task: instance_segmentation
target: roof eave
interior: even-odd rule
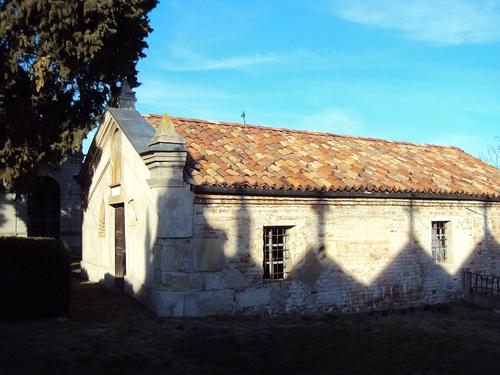
[[[299,191],[279,189],[267,189],[239,187],[229,187],[214,185],[191,185],[191,190],[195,193],[203,194],[226,195],[235,195],[283,197],[301,197],[324,198],[356,198],[379,199],[408,199],[431,200],[477,201],[490,202],[500,202],[500,196],[475,195],[459,194],[438,194],[424,193],[402,192],[380,192],[358,191],[321,191],[317,190],[307,191]]]

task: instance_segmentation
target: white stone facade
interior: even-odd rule
[[[114,212],[114,205],[118,203],[125,205],[126,237],[126,251],[127,273],[125,277],[127,289],[130,293],[149,296],[153,271],[147,260],[151,257],[151,250],[157,234],[158,220],[158,214],[155,209],[154,198],[147,183],[150,174],[148,169],[127,138],[121,132],[122,142],[122,183],[118,188],[112,189],[111,184],[111,131],[117,127],[114,121],[108,116],[105,120],[105,125],[101,127],[94,141],[97,145],[98,156],[89,155],[97,160],[92,165],[92,178],[85,190],[83,205],[82,246],[82,270],[90,280],[101,281],[112,287],[115,270],[115,264],[114,235],[115,231]]]

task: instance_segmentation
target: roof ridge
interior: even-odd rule
[[[336,133],[322,132],[310,130],[292,129],[277,127],[267,125],[245,124],[223,121],[214,121],[183,117],[172,116],[171,119],[180,121],[202,123],[229,126],[235,126],[243,128],[251,128],[268,130],[273,131],[284,131],[293,133],[304,134],[319,135],[365,141],[378,142],[403,145],[427,147],[431,147],[449,149],[457,150],[461,152],[465,152],[461,148],[454,146],[449,146],[424,143],[419,143],[394,140],[388,140],[380,138],[358,136],[337,134]],[[161,115],[153,114],[141,114],[145,117],[163,118]]]

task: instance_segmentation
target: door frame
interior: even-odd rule
[[[117,204],[113,206],[114,216],[114,252],[115,262],[114,283],[116,288],[123,289],[124,287],[124,278],[127,272],[126,263],[126,238],[125,211],[125,207],[123,203],[121,204]],[[121,234],[119,233],[121,228]]]

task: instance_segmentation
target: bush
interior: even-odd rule
[[[1,299],[0,319],[18,319],[34,317],[61,316],[67,314],[70,300],[71,277],[69,248],[62,241],[46,238],[0,237],[0,283],[3,289]]]

